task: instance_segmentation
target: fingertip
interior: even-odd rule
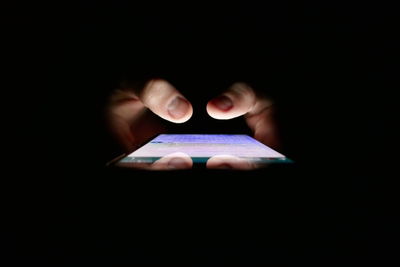
[[[164,80],[160,79],[154,79],[149,81],[145,88],[141,91],[140,98],[141,100],[147,108],[148,108],[154,113],[164,119],[171,122],[178,123],[183,123],[190,119],[193,113],[193,109],[191,103],[172,85],[168,82]]]
[[[235,106],[234,108],[234,103],[232,99],[226,95],[221,95],[213,99],[208,102],[206,108],[207,112],[212,118],[217,119],[223,120],[230,119],[237,116],[236,112],[234,112]]]
[[[221,110],[214,104],[212,100],[207,103],[206,110],[209,115],[210,116],[215,119],[227,119],[226,112],[226,111]]]
[[[181,96],[176,96],[175,98],[170,101],[167,107],[167,111],[168,115],[169,116],[171,121],[177,123],[181,123],[185,122],[190,119],[193,113],[193,109],[189,101]]]
[[[255,101],[255,95],[253,89],[247,85],[243,83],[234,83],[229,89],[219,96],[213,99],[208,103],[206,108],[209,115],[214,118],[223,120],[235,118],[243,115],[250,111],[254,107]]]

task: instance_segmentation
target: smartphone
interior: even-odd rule
[[[238,134],[160,134],[149,141],[131,153],[125,154],[111,161],[108,165],[123,167],[154,170],[187,169],[197,166],[202,166],[212,169],[253,169],[276,163],[288,163],[292,162],[286,156],[263,144],[248,135]]]

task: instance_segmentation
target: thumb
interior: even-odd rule
[[[148,82],[137,94],[141,102],[154,113],[164,119],[173,122],[178,123],[182,123],[188,121],[192,115],[193,111],[191,103],[177,90],[171,84],[164,80],[160,79],[153,79]]]
[[[225,92],[209,101],[206,108],[209,115],[214,118],[222,120],[231,119],[242,115],[251,113],[255,112],[255,109],[259,109],[260,104],[264,105],[268,103],[261,103],[260,99],[256,95],[254,91],[251,87],[244,83],[235,83]]]

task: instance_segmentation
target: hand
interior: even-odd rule
[[[128,151],[135,147],[154,135],[166,131],[160,120],[151,113],[153,113],[168,121],[176,123],[183,123],[191,118],[193,111],[191,103],[167,81],[159,79],[152,79],[143,86],[129,86],[116,90],[111,97],[107,112],[109,125],[111,130],[124,148]]]
[[[225,120],[244,115],[247,124],[252,131],[255,139],[273,148],[279,148],[279,138],[276,124],[274,120],[274,115],[273,102],[266,97],[258,94],[248,85],[244,83],[234,83],[228,90],[208,102],[207,107],[207,111],[210,116],[216,119]]]
[[[111,129],[119,141],[124,147],[128,151],[152,136],[165,131],[163,124],[153,113],[166,120],[171,122],[178,123],[186,122],[192,116],[193,110],[191,103],[174,87],[166,81],[161,79],[152,79],[143,86],[135,86],[118,89],[111,98],[107,113],[110,126]],[[242,83],[235,83],[226,91],[219,96],[209,101],[206,108],[209,115],[214,118],[225,120],[234,118],[243,115],[248,125],[253,132],[255,138],[261,142],[274,148],[278,147],[279,143],[276,125],[273,118],[273,102],[267,98],[256,93],[249,85]]]

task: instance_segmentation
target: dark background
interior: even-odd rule
[[[325,1],[285,2],[218,4],[193,3],[185,4],[81,1],[81,4],[26,5],[19,3],[5,16],[7,23],[6,75],[12,82],[4,84],[7,143],[11,146],[11,159],[3,188],[6,217],[11,219],[2,235],[5,258],[13,264],[36,263],[53,265],[184,264],[188,265],[233,264],[249,266],[263,264],[288,265],[301,262],[313,265],[352,265],[373,260],[380,263],[395,251],[397,246],[387,245],[395,239],[397,214],[393,206],[396,190],[387,183],[395,176],[391,169],[394,159],[391,138],[395,124],[396,100],[393,93],[398,87],[398,42],[394,8],[384,4]],[[194,105],[194,118],[182,125],[169,124],[172,132],[223,133],[248,132],[241,118],[229,122],[212,120],[205,113],[205,103],[235,81],[244,81],[275,98],[283,141],[282,152],[294,160],[297,164],[249,172],[189,171],[165,173],[127,172],[106,169],[103,164],[121,152],[104,125],[104,108],[109,95],[122,79],[143,80],[160,76],[174,84]]]

